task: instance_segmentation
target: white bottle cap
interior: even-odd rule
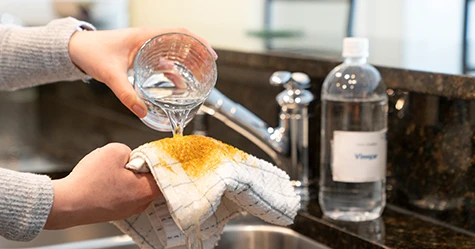
[[[367,38],[357,37],[347,37],[343,39],[343,47],[342,56],[345,57],[368,57],[369,55],[369,42]]]

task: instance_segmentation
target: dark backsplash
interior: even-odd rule
[[[390,124],[388,157],[389,175],[394,188],[390,201],[394,203],[448,222],[460,227],[475,231],[475,222],[473,215],[475,208],[475,190],[473,182],[475,175],[474,158],[474,133],[475,127],[474,104],[471,100],[450,99],[443,97],[409,93],[407,100],[407,107],[402,118],[390,114],[389,124]]]
[[[387,82],[390,98],[388,144],[388,202],[440,220],[471,231],[475,231],[475,155],[474,151],[475,135],[475,106],[470,96],[475,95],[475,80],[468,77],[440,75],[396,69],[380,68],[383,78]],[[106,87],[99,83],[83,84],[78,82],[47,85],[39,88],[40,94],[39,109],[44,115],[40,119],[42,135],[50,140],[42,145],[46,150],[50,148],[57,157],[70,161],[76,161],[91,150],[108,142],[115,141],[126,143],[132,148],[144,143],[171,135],[152,131],[146,127],[121,104]],[[326,74],[338,62],[328,62],[315,60],[292,58],[283,59],[266,55],[246,54],[228,51],[219,51],[218,69],[219,73],[217,87],[222,93],[250,110],[272,126],[277,126],[278,105],[275,100],[276,95],[282,90],[269,84],[269,77],[274,71],[287,69],[302,71],[310,75],[312,82],[311,90],[316,97],[310,109],[310,154],[311,176],[318,180],[319,164],[320,122],[320,87]],[[207,117],[210,136],[217,138],[266,160],[271,160],[265,153],[247,139],[213,118]],[[81,122],[81,135],[79,140],[70,140],[65,147],[72,148],[63,152],[53,151],[53,144],[64,143],[65,129],[71,132],[79,132],[75,127]],[[80,111],[73,117],[66,115],[70,108]],[[108,125],[109,120],[119,121],[124,126]],[[189,134],[192,129],[192,123],[184,132]],[[433,83],[437,85],[438,89],[427,87]],[[466,87],[465,91],[449,88]],[[59,125],[63,127],[60,133],[56,132]],[[91,120],[91,115],[102,121]],[[458,83],[451,85],[450,79]]]

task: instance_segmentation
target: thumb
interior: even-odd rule
[[[126,107],[130,110],[137,116],[141,118],[145,117],[147,113],[146,107],[142,100],[138,97],[136,93],[128,79],[127,72],[117,73],[110,77],[104,82],[113,92]]]

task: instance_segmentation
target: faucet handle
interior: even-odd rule
[[[290,80],[292,75],[290,72],[286,71],[277,71],[272,74],[269,80],[270,84],[274,86],[284,85],[287,84]]]
[[[269,80],[270,84],[275,86],[282,85],[286,88],[289,89],[305,89],[310,87],[310,79],[308,75],[304,73],[298,72],[291,73],[287,71],[278,71],[273,73]]]

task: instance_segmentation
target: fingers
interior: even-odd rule
[[[140,175],[142,175],[142,178],[140,179],[142,187],[142,190],[145,191],[145,195],[149,198],[147,198],[150,202],[154,200],[157,196],[157,195],[161,194],[161,192],[158,186],[156,181],[151,173],[145,173]]]
[[[128,75],[124,72],[125,73],[117,73],[107,79],[105,83],[113,92],[126,107],[130,110],[137,116],[140,118],[146,117],[147,111],[145,104],[139,99],[131,84],[128,80]]]
[[[165,77],[169,80],[178,88],[182,89],[186,88],[186,86],[179,75],[176,75],[173,71],[173,70],[175,66],[174,62],[163,57],[160,57],[155,68],[157,71],[161,71],[164,72]]]
[[[110,143],[99,149],[99,153],[110,160],[117,160],[115,164],[121,167],[123,177],[122,181],[132,183],[134,184],[128,186],[135,186],[136,196],[137,198],[142,200],[146,203],[153,201],[157,195],[161,193],[155,180],[152,174],[148,173],[135,173],[126,169],[125,170],[125,165],[129,160],[131,149],[127,146],[123,144],[119,143]]]
[[[104,163],[107,162],[110,167],[115,168],[119,167],[120,168],[125,168],[126,163],[129,161],[131,150],[127,145],[119,143],[109,143],[91,152],[88,156],[91,155],[91,160],[94,162],[88,162],[89,164],[94,163],[99,163],[105,165]]]
[[[135,173],[125,168],[125,164],[129,161],[131,150],[128,146],[120,143],[109,143],[103,147],[99,150],[102,155],[110,160],[116,160],[115,164],[121,167],[124,184],[129,181],[129,186],[134,186],[137,195],[136,197],[142,200],[147,203],[155,199],[157,195],[161,193],[155,180],[152,174],[148,173]]]
[[[187,85],[185,84],[180,76],[174,73],[164,73],[164,74],[167,78],[169,80],[174,84],[176,88],[181,89],[186,89],[187,87]]]
[[[107,157],[109,157],[114,158],[118,160],[120,164],[124,164],[128,162],[129,156],[131,152],[131,150],[127,145],[120,143],[109,143],[99,149],[100,153],[102,153]]]
[[[110,159],[114,159],[118,161],[118,165],[125,165],[129,161],[129,157],[131,152],[131,150],[127,145],[119,143],[110,143],[99,149],[100,153]],[[134,173],[131,171],[134,175],[135,180],[138,180],[141,189],[149,193],[147,194],[154,197],[161,192],[160,191],[154,178],[152,174],[148,173]]]

